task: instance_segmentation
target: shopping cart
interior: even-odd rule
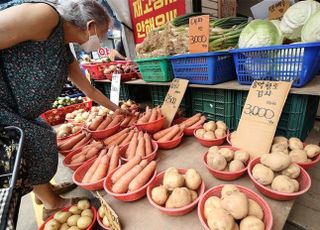
[[[22,148],[24,137],[23,131],[19,128],[12,126],[5,127],[0,127],[0,152],[1,154],[5,153],[8,160],[0,160],[0,226],[0,230],[13,230],[16,226],[18,213],[21,199],[21,195],[17,189],[16,190],[16,186],[20,164]]]

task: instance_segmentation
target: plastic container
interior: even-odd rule
[[[108,175],[104,181],[104,188],[107,193],[117,199],[122,201],[129,202],[135,201],[140,199],[146,195],[146,191],[148,186],[152,183],[155,178],[157,174],[157,171],[155,170],[154,174],[146,184],[138,190],[134,192],[130,192],[124,193],[121,194],[112,192],[111,187],[112,189],[112,183],[111,178],[114,173],[119,169],[119,167],[113,171]]]
[[[104,224],[103,226],[102,220],[103,221],[100,217],[98,213],[97,214],[97,221],[99,225],[102,229],[108,230],[112,230],[111,228],[107,228]]]
[[[216,139],[214,140],[208,140],[201,138],[197,136],[196,137],[196,132],[197,130],[203,128],[201,127],[199,128],[194,130],[194,135],[200,144],[206,147],[218,146],[222,145],[225,141],[228,135],[229,135],[229,130],[227,133],[225,137]]]
[[[319,97],[315,96],[289,94],[281,115],[277,128],[276,135],[280,135],[284,136],[288,138],[293,137],[297,137],[303,140],[306,138],[313,128],[318,106],[319,102]],[[237,91],[235,95],[235,119],[234,123],[236,127],[240,120],[242,112],[243,107],[247,98],[248,92],[242,91]]]
[[[220,180],[226,181],[230,181],[235,180],[243,176],[247,171],[248,166],[248,162],[247,161],[246,167],[236,172],[232,172],[216,170],[211,167],[207,164],[207,156],[209,152],[206,152],[203,156],[203,160],[205,165],[210,173],[216,178]],[[238,148],[227,146],[220,146],[219,149],[223,148],[227,148],[232,150],[235,151],[239,150]]]
[[[114,134],[120,130],[120,126],[121,122],[116,125],[112,127],[105,129],[106,130],[93,131],[86,127],[85,129],[90,133],[92,134],[93,139],[97,140],[106,138]]]
[[[91,209],[93,213],[93,216],[91,225],[87,228],[85,229],[88,230],[93,230],[97,219],[97,212],[95,208],[91,205]],[[52,219],[53,219],[54,215],[55,214],[51,215],[40,227],[39,230],[43,230],[45,229],[45,225]],[[61,211],[67,211],[69,210],[71,206],[70,207],[61,209]]]
[[[273,222],[273,218],[271,209],[267,202],[255,192],[245,187],[239,185],[235,185],[242,193],[246,194],[247,197],[255,201],[259,204],[263,211],[264,217],[263,221],[265,225],[265,230],[272,230]],[[204,215],[204,206],[207,199],[212,196],[216,196],[221,197],[221,191],[224,185],[218,185],[208,190],[201,198],[199,202],[198,209],[198,216],[202,225],[203,226],[205,230],[210,230],[210,228],[208,227],[206,219]]]
[[[148,200],[153,207],[159,210],[163,213],[172,216],[180,216],[185,215],[191,212],[197,205],[199,201],[201,196],[203,195],[205,190],[205,185],[203,180],[197,192],[199,197],[190,204],[184,207],[180,208],[174,208],[176,209],[170,208],[166,208],[157,204],[153,201],[151,197],[151,193],[153,188],[162,184],[165,171],[162,171],[156,176],[154,181],[148,186],[147,191],[147,196]],[[178,170],[180,174],[185,174],[187,170],[187,169],[180,168]]]
[[[297,163],[297,164],[306,170],[307,170],[316,166],[320,161],[320,153],[319,155],[313,158],[312,161],[313,162],[301,163]]]
[[[82,64],[83,68],[89,72],[91,78],[95,80],[101,80],[105,79],[104,72],[103,74],[106,64],[102,63],[89,63],[87,64]]]
[[[84,162],[71,164],[72,157],[77,154],[81,152],[83,148],[82,148],[80,149],[79,149],[70,153],[64,158],[63,162],[64,166],[68,167],[69,168],[74,171],[79,167],[88,161],[94,159],[92,158],[96,158],[96,156],[93,157],[85,161]]]
[[[240,84],[250,84],[255,80],[270,80],[289,81],[293,81],[293,87],[301,87],[311,81],[318,72],[320,68],[318,64],[320,60],[320,42],[316,42],[312,43],[302,43],[285,45],[240,49],[236,49],[229,51],[233,54],[238,80]]]
[[[300,171],[301,169],[300,176],[296,179],[299,183],[300,187],[298,192],[290,193],[286,193],[275,191],[270,188],[259,183],[253,178],[252,171],[253,167],[257,164],[260,163],[260,157],[259,157],[252,160],[250,162],[248,168],[248,173],[251,180],[252,181],[259,192],[268,197],[275,200],[282,200],[282,201],[295,199],[300,196],[307,192],[310,189],[311,185],[311,179],[308,173],[300,166]]]
[[[232,80],[236,78],[236,74],[235,69],[233,63],[233,59],[232,55],[227,52],[224,51],[220,52],[210,52],[194,54],[188,54],[176,55],[169,58],[170,59],[175,79],[176,78],[180,78],[189,80],[189,83],[198,84],[216,84]]]
[[[138,65],[141,74],[144,81],[151,82],[167,82],[172,80],[173,78],[172,68],[171,67],[169,59],[168,61],[168,56],[161,56],[163,57],[148,58],[140,59],[136,59],[135,61]]]
[[[150,154],[144,157],[143,156],[143,160],[148,160],[149,162],[155,159],[157,155],[158,148],[158,144],[154,141],[152,141],[152,146],[153,152]],[[129,146],[129,144],[125,146],[120,149],[120,152],[121,160],[125,162],[128,162],[128,160],[124,155],[127,150]]]
[[[184,133],[182,133],[180,137],[174,140],[166,141],[167,142],[162,142],[156,141],[157,145],[158,143],[159,149],[167,150],[175,148],[180,144],[184,135]]]
[[[185,128],[184,131],[184,135],[189,136],[193,136],[194,134],[194,130],[198,129],[199,128],[203,126],[199,125],[201,126],[194,128]],[[182,118],[179,118],[173,121],[173,124],[180,124],[189,118],[180,117]]]
[[[129,73],[121,73],[121,80],[122,82],[127,81],[129,81],[133,79],[138,78],[135,72],[131,72]],[[112,81],[112,75],[114,74],[106,74],[105,77],[106,75],[106,79],[107,79],[111,81]]]
[[[232,131],[235,127],[234,123],[235,115],[235,91],[230,90],[216,89],[191,88],[192,104],[192,114],[201,113],[208,119],[206,120],[220,121],[218,120],[224,121]]]
[[[64,156],[66,156],[71,153],[75,151],[79,150],[91,143],[91,140],[89,140],[89,141],[84,144],[84,145],[79,147],[79,148],[68,150],[60,150],[59,153]]]
[[[153,133],[157,132],[163,128],[165,122],[165,118],[163,117],[155,121],[143,124],[136,124],[136,128],[140,131],[142,131],[147,132],[152,134]]]

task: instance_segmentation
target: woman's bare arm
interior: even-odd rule
[[[46,40],[51,34],[54,29],[58,23],[59,19],[59,15],[54,9],[46,4],[40,3],[26,3],[20,5],[11,7],[7,9],[0,11],[0,50],[8,48],[16,45],[22,42],[29,40],[39,41]]]
[[[100,92],[100,91],[93,87],[83,74],[80,68],[78,63],[75,59],[74,61],[69,67],[69,77],[72,82],[86,95],[90,98],[92,99],[99,104],[114,111],[119,108],[117,105],[112,102]]]

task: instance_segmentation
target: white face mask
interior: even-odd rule
[[[100,42],[100,40],[98,36],[96,35],[98,34],[92,35],[89,34],[89,38],[88,41],[87,41],[80,45],[80,46],[84,51],[88,53],[91,52],[96,51],[101,47]]]

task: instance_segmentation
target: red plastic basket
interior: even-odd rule
[[[136,124],[136,126],[139,131],[142,131],[147,132],[152,134],[162,129],[165,122],[165,118],[163,117],[155,121],[143,124]]]
[[[265,226],[265,230],[272,230],[273,223],[273,219],[272,212],[267,202],[261,197],[258,194],[247,188],[239,185],[235,185],[241,192],[245,193],[248,198],[253,200],[257,202],[259,204],[263,211],[264,215],[264,219],[263,219]],[[208,227],[206,219],[204,215],[204,206],[207,199],[212,196],[216,196],[221,197],[221,191],[224,185],[218,185],[208,190],[201,198],[199,202],[198,209],[198,216],[205,230],[210,230],[210,228]]]
[[[266,196],[272,199],[285,201],[286,200],[293,200],[307,192],[310,188],[311,186],[311,179],[308,173],[300,166],[300,176],[296,179],[299,183],[299,190],[298,192],[290,193],[286,193],[275,191],[268,187],[263,185],[256,181],[252,174],[252,170],[255,165],[259,163],[260,163],[260,157],[259,157],[251,161],[250,162],[248,168],[248,173],[251,180],[259,191]]]
[[[228,131],[226,136],[225,137],[213,140],[207,140],[196,136],[196,132],[199,128],[194,130],[194,135],[200,144],[206,147],[218,146],[222,145],[225,141],[228,135],[229,135],[229,131]]]
[[[197,192],[199,197],[190,204],[184,207],[180,208],[172,209],[174,208],[166,208],[157,204],[153,201],[151,197],[151,193],[153,188],[162,184],[165,171],[162,171],[156,176],[154,181],[148,186],[147,191],[147,196],[148,200],[153,207],[156,208],[161,211],[161,212],[171,216],[181,216],[187,214],[193,210],[197,205],[199,201],[201,196],[203,195],[205,190],[205,185],[203,180]],[[187,169],[180,168],[178,170],[180,174],[185,174],[187,170]]]
[[[158,143],[159,149],[162,149],[167,150],[172,149],[178,146],[181,142],[183,138],[184,134],[183,132],[181,135],[181,136],[174,140],[166,141],[167,142],[162,142],[156,141],[157,145]]]
[[[86,160],[86,161],[79,163],[71,164],[71,160],[73,156],[81,152],[83,148],[82,148],[80,149],[79,149],[70,153],[64,158],[63,162],[64,166],[68,167],[69,168],[74,171],[79,167],[89,161],[93,159],[94,158],[96,158],[96,156],[94,156],[91,158]]]
[[[119,131],[120,127],[120,124],[122,123],[118,123],[118,124],[112,127],[105,129],[106,130],[93,131],[86,127],[85,129],[90,133],[92,134],[93,139],[97,140],[106,138],[114,134]]]
[[[187,136],[192,136],[194,135],[194,131],[199,128],[203,126],[201,124],[199,127],[193,128],[185,128],[184,130],[184,134]],[[173,124],[179,124],[183,122],[189,118],[181,117],[173,121]]]
[[[83,68],[88,71],[92,79],[97,80],[101,80],[105,79],[104,72],[103,74],[106,64],[104,63],[92,63],[88,64],[82,64]]]
[[[130,81],[130,80],[138,78],[137,77],[137,76],[135,72],[131,72],[129,73],[121,73],[121,80],[122,82],[126,81]],[[111,81],[112,81],[112,74],[106,74],[106,78]]]

